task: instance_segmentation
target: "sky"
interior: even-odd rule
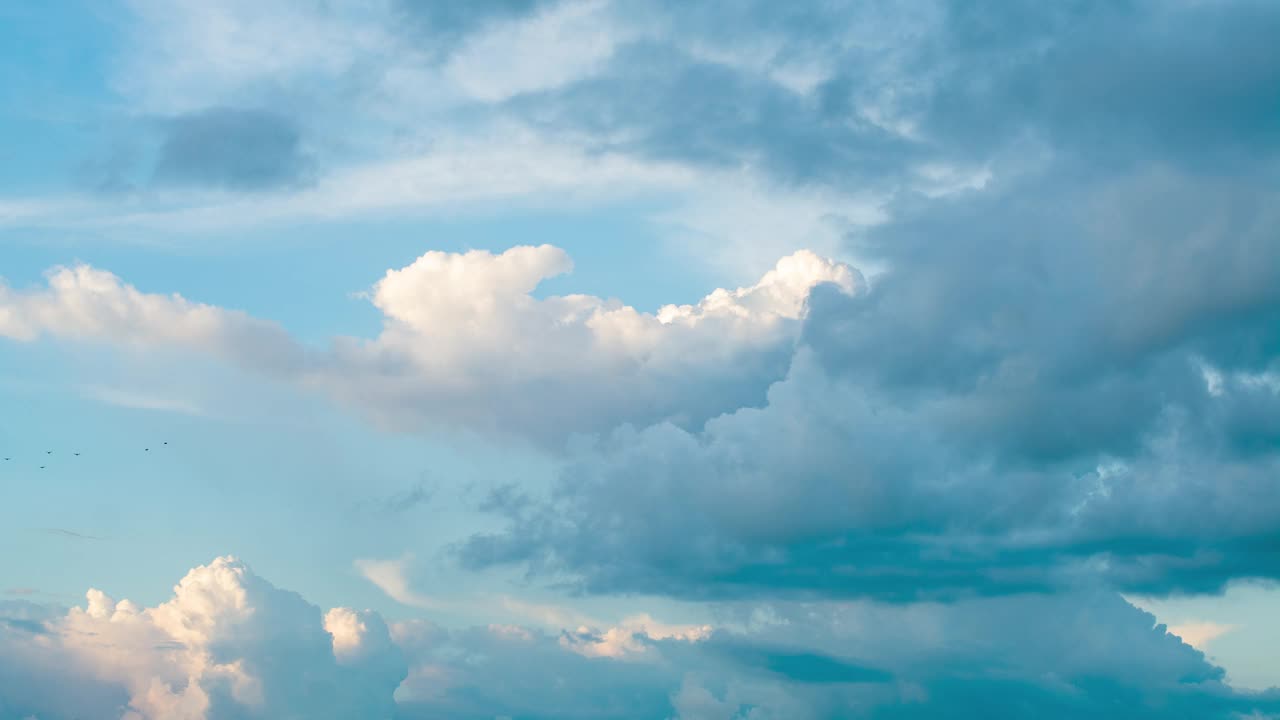
[[[1280,277],[1280,4],[1264,0],[690,2],[594,0],[65,1],[0,5],[0,720],[515,719],[776,720],[962,718],[1280,719]]]

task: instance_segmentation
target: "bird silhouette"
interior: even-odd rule
[[[168,445],[168,442],[166,441],[162,444],[167,445]]]
[[[45,469],[46,466],[39,466],[39,469]]]
[[[149,448],[144,448],[144,452],[149,452]]]
[[[47,451],[46,450],[46,454],[52,454],[53,451],[51,450]]]
[[[80,453],[78,452],[72,454],[75,456],[80,456]]]

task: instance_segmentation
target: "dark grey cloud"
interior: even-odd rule
[[[926,132],[951,146],[987,148],[1021,132],[1032,132],[1055,144],[1105,164],[1173,157],[1198,161],[1223,155],[1236,159],[1254,156],[1262,149],[1274,154],[1280,137],[1280,125],[1274,121],[1275,88],[1280,76],[1280,61],[1267,49],[1280,26],[1280,12],[1274,4],[1249,0],[1217,3],[1105,2],[1083,1],[1049,5],[1032,3],[995,4],[948,2],[941,33],[931,42],[912,70],[937,69],[937,80],[924,105]]]
[[[703,598],[778,593],[862,595],[901,600],[1052,589],[1098,582],[1142,592],[1214,591],[1234,577],[1280,577],[1275,551],[1280,537],[1280,285],[1280,201],[1264,167],[1247,176],[1227,178],[1169,171],[1092,175],[1089,184],[1055,172],[946,199],[909,198],[894,208],[895,221],[856,239],[856,251],[890,267],[866,292],[851,296],[821,288],[812,293],[803,342],[787,380],[772,387],[767,408],[739,410],[692,431],[669,426],[614,430],[571,460],[551,498],[497,502],[511,522],[506,533],[473,537],[459,551],[468,565],[525,564],[534,573],[568,573],[592,592],[647,591]]]
[[[729,642],[722,647],[734,660],[748,667],[766,670],[794,682],[808,684],[857,683],[879,683],[891,680],[892,675],[882,670],[853,663],[824,654],[805,650],[770,648],[766,646],[739,646]]]
[[[1280,577],[1280,379],[1280,56],[1268,50],[1280,24],[1278,6],[1244,0],[1219,3],[943,3],[853,8],[838,4],[774,11],[746,5],[708,13],[666,6],[670,47],[636,45],[616,55],[608,72],[563,90],[519,99],[511,106],[547,121],[622,140],[628,150],[696,163],[752,165],[786,181],[896,187],[887,223],[849,238],[850,252],[889,269],[861,294],[814,290],[800,352],[763,409],[744,409],[690,430],[666,426],[613,429],[569,463],[552,497],[494,504],[510,521],[508,532],[471,538],[459,551],[467,565],[524,564],[533,573],[570,574],[589,592],[646,591],[704,598],[792,592],[906,599],[1045,590],[1098,582],[1148,592],[1216,590],[1235,577]],[[985,187],[937,197],[914,193],[907,170],[921,161],[989,168]],[[835,69],[813,93],[797,93],[768,78],[768,70],[815,57]],[[717,44],[723,55],[733,38],[773,54],[754,65],[679,50]],[[909,121],[914,131],[896,134],[869,121],[868,108]]]
[[[720,608],[724,622],[738,629],[721,629],[704,641],[644,640],[644,654],[617,658],[581,658],[551,636],[536,631],[486,628],[450,631],[423,623],[401,625],[397,634],[413,666],[430,668],[439,685],[413,678],[402,689],[398,718],[488,718],[499,716],[538,718],[785,718],[800,720],[852,717],[885,718],[985,717],[1006,718],[1225,718],[1275,710],[1280,699],[1275,692],[1252,695],[1237,693],[1223,682],[1223,671],[1206,662],[1203,654],[1167,634],[1153,617],[1104,592],[1056,596],[1024,595],[937,605],[821,604],[731,605]]]
[[[663,160],[721,167],[751,166],[785,181],[847,183],[871,178],[884,179],[902,172],[907,161],[926,157],[918,147],[861,118],[831,115],[822,97],[800,96],[757,74],[689,56],[680,49],[654,43],[625,47],[613,60],[612,71],[561,90],[519,98],[510,104],[550,134],[569,128],[595,138],[595,148],[638,153]]]
[[[662,29],[618,50],[604,71],[564,88],[515,98],[507,109],[547,130],[589,138],[599,147],[696,164],[747,166],[785,182],[890,189],[911,185],[914,170],[925,164],[972,166],[990,162],[1030,142],[1104,166],[1122,168],[1153,162],[1189,163],[1226,172],[1280,148],[1280,122],[1275,121],[1280,62],[1270,45],[1280,26],[1280,10],[1273,3],[1239,0],[1218,3],[1106,2],[1084,0],[1066,3],[998,2],[846,3],[656,3],[621,9],[621,22]],[[817,86],[801,91],[784,78],[810,71]]]
[[[296,185],[308,182],[313,168],[311,159],[304,149],[301,129],[291,117],[271,111],[225,107],[215,107],[169,119],[162,124],[163,139],[159,148],[154,173],[154,181],[166,184],[214,187],[235,190],[255,190]]]
[[[324,616],[304,599],[249,572],[188,577],[165,607],[163,627],[138,608],[92,593],[87,611],[0,602],[0,616],[40,622],[44,632],[35,636],[25,624],[0,623],[0,720],[120,719],[131,708],[150,717],[165,717],[177,695],[196,682],[211,701],[200,716],[212,720],[274,718],[305,709],[307,717],[487,720],[498,717],[704,720],[708,718],[819,720],[842,718],[1183,718],[1225,720],[1280,710],[1278,691],[1245,694],[1225,685],[1223,672],[1144,613],[1112,593],[1025,594],[941,604],[821,603],[733,603],[714,607],[716,629],[700,640],[656,639],[639,632],[605,658],[581,653],[608,635],[600,628],[558,635],[513,625],[447,629],[422,620],[387,625],[376,613],[336,609]],[[234,691],[218,674],[205,671],[210,661],[233,665],[251,679],[261,701]],[[204,632],[186,637],[201,650],[191,655],[168,635],[191,626],[193,615]]]
[[[783,179],[828,184],[880,175],[891,180],[913,161],[985,162],[992,177],[982,189],[929,197],[900,186],[883,225],[848,238],[851,252],[888,270],[854,297],[817,288],[790,376],[771,390],[767,408],[739,410],[691,430],[666,425],[610,430],[571,460],[552,496],[494,504],[509,520],[508,532],[474,537],[459,548],[467,565],[523,564],[533,573],[574,577],[584,590],[720,597],[793,592],[906,600],[1058,589],[1098,583],[1141,592],[1214,591],[1234,577],[1280,577],[1280,300],[1280,125],[1275,114],[1280,56],[1264,51],[1280,17],[1274,5],[1249,2],[1019,4],[1001,14],[959,3],[938,5],[905,49],[859,50],[813,99],[765,83],[754,70],[641,48],[616,56],[613,73],[524,103],[560,124],[571,114],[603,137],[621,128],[631,150],[708,163],[753,162]],[[903,84],[894,109],[918,128],[910,140],[888,139],[854,117],[858,101],[881,96],[876,85]],[[817,46],[836,47],[837,22]],[[715,33],[693,22],[691,34]]]

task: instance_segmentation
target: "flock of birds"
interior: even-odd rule
[[[11,462],[14,458],[5,456],[2,461]],[[52,456],[54,452],[53,450],[46,450],[46,456]],[[79,457],[82,453],[73,451],[72,456]],[[143,452],[150,452],[150,447],[143,447]],[[40,470],[46,469],[46,465],[43,464],[38,466]],[[166,440],[162,444],[166,446],[169,444]]]

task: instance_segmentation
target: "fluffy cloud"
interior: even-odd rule
[[[24,671],[0,675],[0,717],[81,718],[120,718],[124,720],[315,717],[319,718],[390,717],[394,710],[393,692],[407,674],[398,648],[391,644],[387,626],[374,614],[335,608],[326,616],[295,593],[278,589],[232,558],[220,558],[190,571],[174,589],[173,598],[153,608],[142,608],[127,600],[117,602],[99,590],[89,590],[85,607],[42,620],[39,626],[10,627],[2,644],[5,658]],[[43,681],[33,684],[19,682],[25,674]]]
[[[1108,593],[1089,592],[1057,596],[1027,595],[944,604],[815,603],[733,604],[719,608],[724,626],[695,640],[635,635],[636,652],[618,655],[582,653],[571,631],[556,638],[536,630],[499,626],[452,631],[419,621],[396,624],[392,633],[413,660],[410,675],[397,694],[404,717],[447,717],[676,718],[682,720],[768,718],[1092,717],[1141,718],[1179,717],[1234,718],[1277,707],[1276,693],[1238,694],[1222,682],[1222,671],[1206,663],[1203,654],[1171,635],[1150,616]]]
[[[842,295],[815,288],[788,378],[770,388],[767,407],[741,409],[694,428],[667,425],[609,430],[571,462],[550,497],[505,493],[509,532],[472,538],[461,554],[472,565],[518,562],[538,571],[570,572],[594,591],[639,590],[697,596],[814,592],[907,599],[1071,587],[1101,582],[1143,592],[1214,591],[1234,577],[1280,577],[1272,549],[1280,522],[1280,396],[1273,381],[1280,369],[1280,199],[1274,191],[1279,137],[1264,107],[1278,65],[1260,51],[1280,15],[1256,3],[1032,6],[992,14],[945,1],[870,18],[879,38],[843,39],[857,11],[840,4],[774,14],[756,5],[670,23],[682,53],[641,45],[616,54],[610,73],[518,104],[556,127],[585,126],[611,148],[690,163],[766,167],[772,176],[831,187],[889,176],[920,192],[901,191],[884,207],[885,223],[848,234],[848,253],[883,269],[866,292]],[[729,49],[744,41],[771,54],[770,69],[819,60],[809,89],[788,87]],[[1150,82],[1159,68],[1195,68],[1171,84]],[[940,193],[907,181],[914,172],[951,187]],[[1242,76],[1231,59],[1257,56]],[[1218,31],[1241,39],[1225,52]]]
[[[1280,369],[1280,199],[1269,186],[1166,168],[1102,179],[1085,188],[1053,172],[1028,185],[996,186],[976,194],[902,203],[891,222],[859,238],[858,251],[889,268],[864,293],[843,294],[815,288],[789,375],[769,390],[767,407],[742,409],[711,420],[701,429],[662,424],[608,431],[571,462],[547,498],[505,493],[509,532],[473,538],[462,557],[474,566],[513,562],[541,571],[574,573],[594,591],[638,590],[700,597],[800,591],[907,598],[1058,588],[1102,581],[1136,592],[1215,591],[1233,577],[1280,577],[1273,549],[1280,524],[1280,396],[1273,381]],[[1047,187],[1059,202],[1044,203]]]
[[[375,612],[336,608],[324,613],[295,594],[275,587],[229,557],[189,571],[168,601],[149,609],[90,590],[85,606],[64,611],[25,602],[0,604],[0,720],[81,718],[111,720],[247,720],[251,718],[494,718],[775,718],[1075,717],[1136,718],[1191,717],[1225,720],[1280,709],[1277,692],[1242,694],[1224,684],[1222,670],[1117,595],[1096,592],[975,599],[949,604],[813,603],[732,603],[715,607],[716,628],[669,625],[642,614],[611,628],[565,629],[557,633],[506,624],[450,629],[417,619],[387,625]]]
[[[694,424],[724,411],[761,401],[764,387],[784,373],[812,287],[829,284],[842,294],[856,294],[865,286],[857,270],[804,251],[784,258],[754,286],[713,292],[695,305],[667,305],[650,315],[615,301],[584,295],[534,297],[539,282],[572,269],[565,252],[549,245],[513,248],[500,254],[428,252],[406,268],[389,271],[368,295],[385,317],[383,333],[372,341],[338,338],[328,353],[309,352],[274,324],[174,296],[143,293],[106,272],[83,266],[50,272],[48,289],[22,292],[0,287],[0,335],[27,341],[43,334],[141,348],[171,346],[213,355],[241,365],[316,386],[372,413],[377,420],[403,427],[429,422],[559,441],[567,434],[625,423],[665,420]]]

